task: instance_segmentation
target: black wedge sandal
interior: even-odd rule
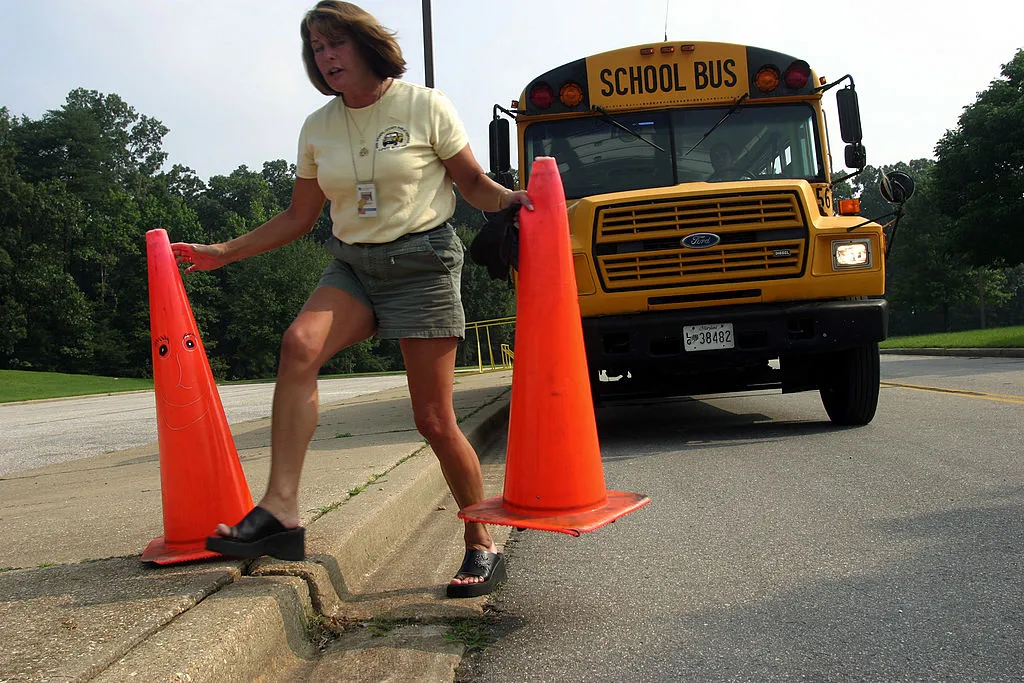
[[[497,586],[506,580],[506,571],[503,553],[492,553],[483,550],[470,548],[466,550],[462,565],[456,574],[456,578],[475,577],[482,577],[484,581],[467,584],[447,584],[446,595],[451,598],[462,598],[475,597],[491,593]]]
[[[231,528],[231,536],[212,535],[207,537],[205,545],[206,549],[228,556],[246,558],[255,558],[265,555],[288,561],[300,561],[305,559],[304,535],[305,530],[302,526],[290,529],[282,525],[273,514],[257,505],[236,525]]]

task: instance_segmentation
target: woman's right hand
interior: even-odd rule
[[[228,263],[223,245],[212,245],[185,243],[172,243],[171,248],[178,264],[189,264],[184,273],[188,273],[198,270],[208,271],[216,269]]]

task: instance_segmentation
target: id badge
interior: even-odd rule
[[[358,183],[356,187],[358,214],[360,218],[372,218],[377,216],[377,200],[375,183],[371,182],[369,183]]]

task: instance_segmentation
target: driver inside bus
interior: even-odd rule
[[[710,160],[714,171],[706,178],[710,182],[751,179],[750,175],[741,168],[736,166],[736,161],[731,147],[725,143],[719,143],[710,148]]]

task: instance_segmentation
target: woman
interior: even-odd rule
[[[268,554],[285,559],[304,559],[304,530],[299,526],[298,489],[305,453],[318,421],[317,377],[320,367],[338,351],[375,335],[398,339],[405,363],[416,427],[432,446],[456,502],[462,508],[484,499],[479,458],[457,425],[452,401],[457,344],[464,336],[464,315],[459,290],[464,248],[448,221],[455,209],[453,181],[472,206],[493,212],[517,203],[533,209],[525,192],[512,192],[492,181],[473,157],[464,128],[450,102],[439,92],[398,80],[406,66],[394,34],[353,3],[324,0],[307,13],[301,24],[304,66],[313,85],[332,100],[307,118],[300,132],[296,180],[289,208],[247,234],[218,245],[173,244],[178,263],[190,264],[186,271],[213,269],[285,245],[311,230],[327,199],[331,201],[333,236],[326,247],[335,257],[323,272],[319,284],[283,336],[273,404],[271,469],[266,493],[252,512],[234,526],[220,524],[206,547],[231,556],[253,557]],[[505,576],[504,562],[484,524],[465,524],[466,559],[447,589],[449,597],[466,597],[488,593]]]

